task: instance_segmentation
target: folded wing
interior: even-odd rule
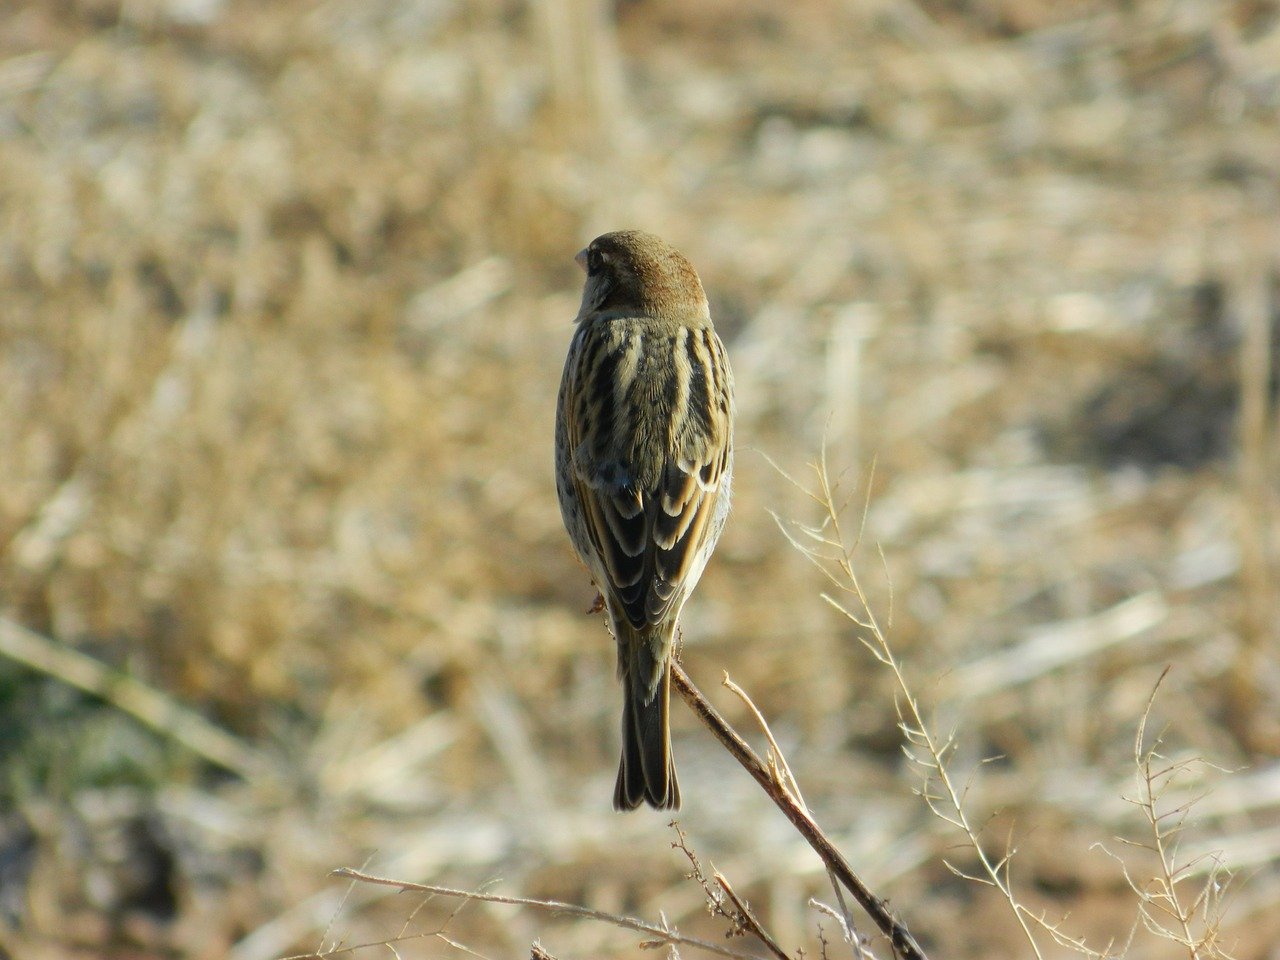
[[[592,382],[603,369],[614,375],[644,366],[642,362],[601,362],[601,353],[588,348],[578,354],[592,359],[592,369],[577,369],[565,425],[572,449],[583,453],[575,458],[574,483],[607,583],[597,585],[617,601],[611,608],[638,629],[665,621],[688,593],[690,573],[701,571],[707,538],[715,535],[715,513],[730,454],[730,388],[721,345],[710,330],[689,330],[669,339],[649,337],[650,349],[676,350],[674,361],[649,367],[665,371],[678,382],[646,384],[647,397],[674,397],[671,409],[655,427],[666,426],[665,436],[651,437],[656,445],[648,455],[661,463],[656,471],[635,462],[634,448],[612,440],[615,432],[628,439],[662,432],[657,428],[614,431],[616,421],[644,425],[644,412],[630,406],[645,397],[625,384]],[[634,354],[635,344],[617,344],[614,350]],[[643,483],[644,473],[651,474],[656,482]]]

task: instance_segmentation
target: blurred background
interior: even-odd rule
[[[439,930],[454,906],[330,879],[333,867],[585,903],[721,939],[662,814],[611,812],[619,707],[610,640],[560,524],[551,471],[553,402],[581,288],[573,254],[602,231],[638,226],[666,237],[698,266],[736,371],[739,410],[735,514],[684,620],[686,668],[733,722],[761,742],[742,706],[717,685],[725,669],[765,710],[819,821],[936,958],[1029,956],[1008,905],[943,864],[973,870],[972,851],[914,795],[921,776],[902,755],[892,679],[818,594],[831,588],[774,523],[822,517],[803,490],[824,447],[850,532],[865,524],[855,564],[937,734],[956,734],[953,773],[997,854],[1013,836],[1019,897],[1101,950],[1112,939],[1133,959],[1186,954],[1140,927],[1124,867],[1142,885],[1155,868],[1134,797],[1134,733],[1162,668],[1172,664],[1148,725],[1167,756],[1213,761],[1164,797],[1170,809],[1199,795],[1177,862],[1218,850],[1234,872],[1220,932],[1237,958],[1280,957],[1280,694],[1276,389],[1280,358],[1280,5],[1273,1],[711,0],[7,0],[0,15],[0,950],[12,957],[265,958]],[[690,846],[732,879],[787,947],[818,955],[816,897],[831,899],[819,861],[682,705],[672,710]],[[637,955],[637,934],[477,903],[448,922],[448,935],[487,957],[525,957],[535,937],[559,959]],[[461,956],[437,938],[400,944],[401,957]]]

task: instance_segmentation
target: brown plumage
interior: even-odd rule
[[[618,649],[618,673],[624,689],[623,748],[614,799],[616,809],[633,809],[644,801],[657,808],[676,808],[681,803],[669,738],[669,660],[680,614],[719,538],[729,509],[733,413],[732,376],[722,343],[715,334],[700,279],[687,259],[656,236],[638,231],[604,234],[576,257],[587,274],[577,328],[569,349],[559,395],[556,432],[557,485],[562,514],[573,545],[600,588]]]

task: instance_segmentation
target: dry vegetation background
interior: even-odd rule
[[[1280,220],[1280,6],[1271,1],[896,0],[630,0],[7,0],[0,12],[0,951],[12,957],[266,957],[395,936],[418,901],[345,886],[326,875],[343,864],[403,878],[572,900],[720,937],[660,815],[611,813],[618,705],[610,644],[560,526],[551,473],[552,404],[581,283],[571,255],[602,230],[639,225],[668,237],[699,265],[736,370],[740,407],[736,512],[685,621],[689,672],[745,730],[744,710],[715,685],[726,668],[768,714],[814,810],[874,889],[890,897],[935,958],[1028,957],[1007,905],[942,864],[973,865],[958,836],[910,793],[919,776],[901,755],[890,678],[824,602],[822,577],[786,542],[770,514],[812,522],[820,513],[771,463],[803,480],[824,443],[857,517],[870,494],[860,569],[939,733],[958,732],[954,771],[997,851],[1013,830],[1019,895],[1098,947],[1129,937],[1138,904],[1108,846],[1141,882],[1153,868],[1133,806],[1133,732],[1161,668],[1173,665],[1150,720],[1172,757],[1202,756],[1223,767],[1170,791],[1170,808],[1203,792],[1180,859],[1219,849],[1235,872],[1221,932],[1237,958],[1280,957],[1280,777],[1275,386]],[[674,719],[690,844],[734,880],[788,947],[818,948],[809,895],[830,896],[817,860],[681,706]],[[488,956],[525,957],[535,936],[560,959],[637,955],[635,934],[476,904],[451,921],[450,935]],[[1139,928],[1128,957],[1188,956]],[[403,956],[459,956],[437,939],[401,945]],[[435,929],[452,905],[428,903],[410,931]]]

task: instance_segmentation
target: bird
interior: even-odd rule
[[[733,376],[723,344],[715,331],[702,282],[689,260],[660,237],[639,230],[626,230],[600,235],[574,258],[587,275],[558,394],[555,435],[557,493],[562,517],[573,547],[598,587],[617,649],[617,675],[623,689],[622,750],[613,801],[616,810],[634,810],[644,802],[657,809],[679,809],[681,798],[671,747],[669,725],[670,663],[682,608],[697,584],[720,537],[729,512],[733,456]]]

